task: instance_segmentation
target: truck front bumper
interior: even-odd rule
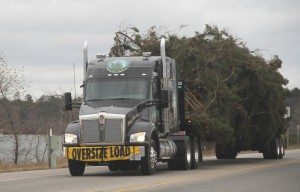
[[[135,161],[140,161],[143,156],[144,158],[145,154],[145,146],[121,145],[117,146],[89,146],[69,147],[65,147],[64,150],[65,155],[68,159],[87,162],[95,162],[104,163],[112,161],[126,160]]]

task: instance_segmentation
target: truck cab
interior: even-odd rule
[[[186,135],[183,120],[178,116],[184,108],[179,108],[178,99],[179,95],[175,60],[165,57],[164,38],[161,43],[162,56],[151,56],[148,52],[138,57],[106,57],[102,55],[97,55],[96,59],[88,61],[87,56],[87,43],[84,47],[84,66],[83,99],[79,112],[79,120],[69,124],[65,132],[64,145],[71,175],[78,176],[84,173],[85,165],[107,165],[111,171],[126,170],[130,168],[141,169],[142,174],[149,175],[155,171],[157,161],[167,162],[170,169],[183,168],[181,169],[197,168],[199,160],[199,137],[194,135]],[[65,110],[72,110],[72,101],[70,93],[65,93]]]

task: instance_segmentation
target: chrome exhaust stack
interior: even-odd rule
[[[166,41],[165,38],[162,38],[160,44],[160,51],[161,55],[163,72],[162,85],[162,89],[167,90],[168,92],[169,107],[164,109],[163,112],[165,121],[164,122],[164,131],[167,132],[175,132],[179,131],[178,110],[178,100],[177,79],[177,70],[175,62],[175,60],[166,57],[166,49],[165,45]]]
[[[162,38],[160,44],[160,50],[162,62],[163,73],[162,84],[162,89],[168,91],[168,96],[167,96],[170,103],[169,97],[170,99],[169,95],[170,93],[168,83],[168,71],[167,73],[168,68],[166,59],[165,42],[165,38]],[[164,130],[165,132],[169,132],[170,130],[169,113],[170,109],[170,104],[169,107],[164,109],[163,110],[164,117],[165,121],[164,122]]]
[[[163,70],[163,78],[164,80],[167,79],[167,73],[166,58],[165,43],[165,38],[163,38],[161,39],[160,48],[161,56],[162,60]],[[163,88],[167,88],[167,86],[168,85],[164,85],[165,87]]]
[[[86,41],[84,41],[83,52],[83,78],[84,82],[86,80],[86,76],[88,63],[88,42]]]

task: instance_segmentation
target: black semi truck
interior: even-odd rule
[[[69,167],[70,175],[79,176],[83,175],[86,165],[106,165],[112,171],[135,169],[140,169],[142,174],[151,176],[155,171],[157,162],[167,162],[169,169],[181,169],[185,170],[197,168],[202,158],[202,154],[200,142],[200,135],[194,130],[190,120],[185,119],[185,90],[183,82],[177,80],[177,72],[175,60],[165,56],[165,39],[161,39],[161,56],[151,56],[150,52],[138,57],[105,57],[105,55],[97,55],[95,60],[88,60],[87,53],[87,42],[85,42],[83,51],[84,63],[83,100],[79,113],[79,120],[69,124],[65,132],[64,145]],[[72,110],[72,102],[71,93],[65,93],[65,110]]]

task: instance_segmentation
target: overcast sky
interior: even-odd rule
[[[289,79],[289,88],[300,87],[300,1],[296,0],[210,0],[173,0],[169,1],[157,0],[146,1],[138,0],[44,0],[0,0],[0,51],[6,55],[9,65],[18,66],[24,66],[25,76],[29,83],[28,92],[36,98],[43,94],[54,91],[60,93],[67,91],[73,91],[73,61],[76,66],[76,84],[78,88],[82,81],[82,48],[84,40],[89,40],[89,58],[95,58],[95,53],[107,53],[113,42],[114,32],[122,25],[133,25],[144,31],[150,26],[164,26],[171,30],[177,31],[179,24],[189,25],[182,30],[182,34],[187,35],[191,34],[195,31],[202,31],[206,24],[212,24],[227,29],[235,36],[242,38],[247,44],[250,49],[262,49],[264,57],[269,58],[276,53],[283,61],[283,67],[281,71],[285,77]]]

